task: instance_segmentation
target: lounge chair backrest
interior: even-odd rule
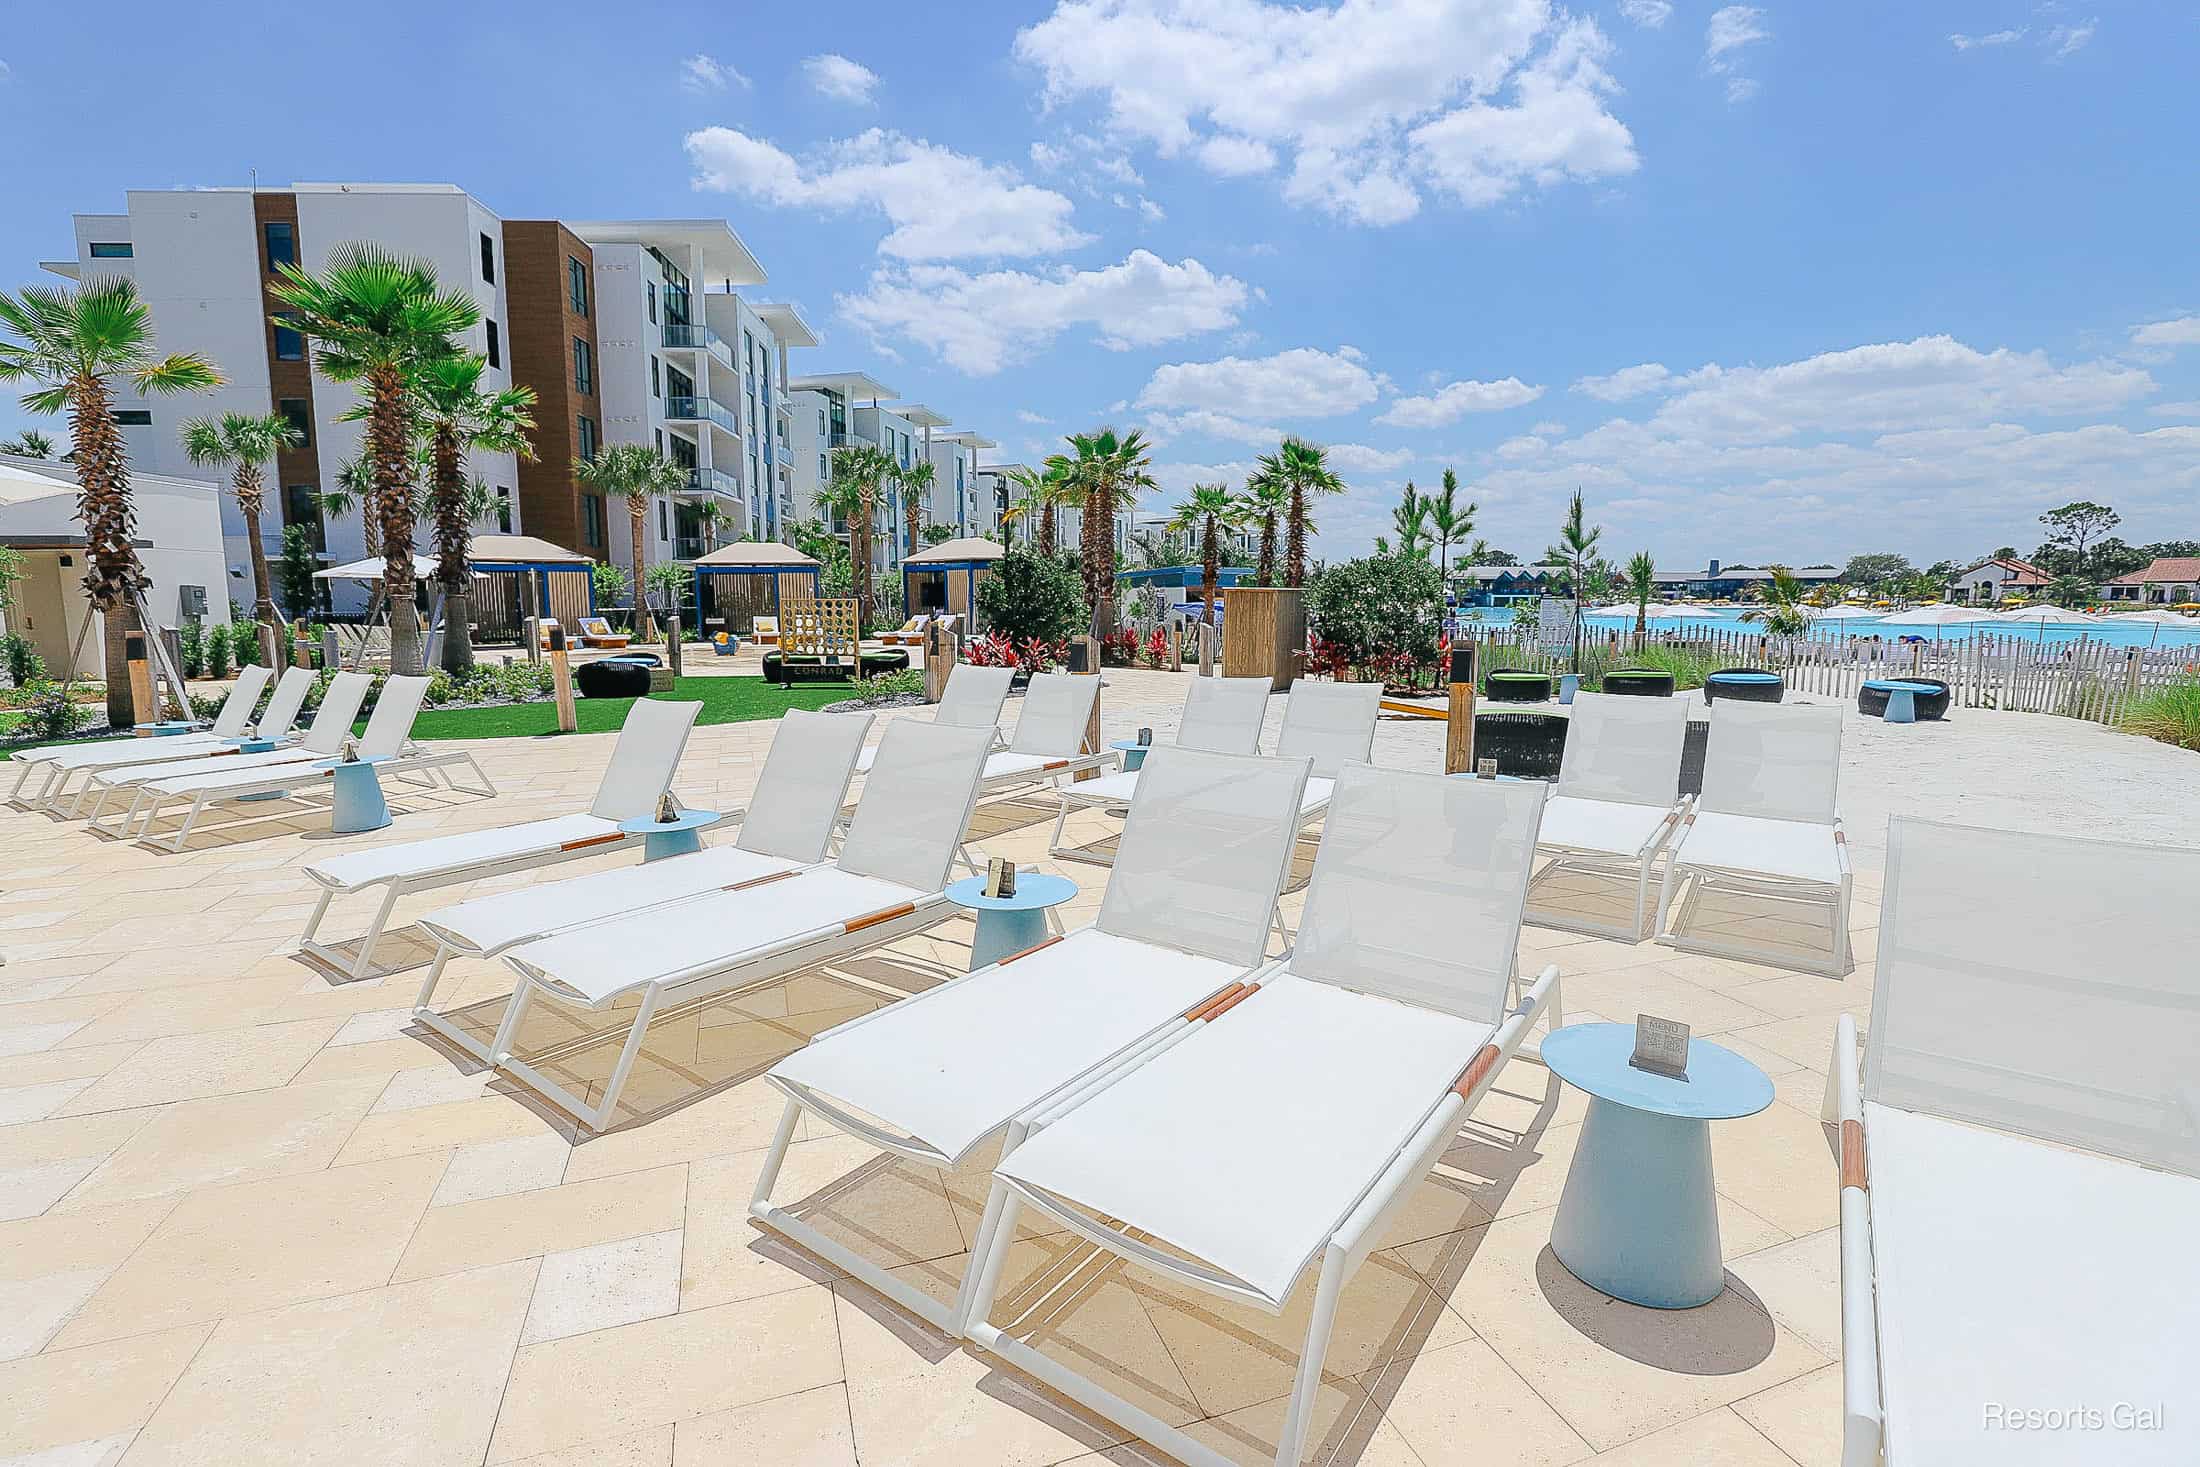
[[[759,616],[752,617],[752,637],[763,636],[777,637],[779,631],[778,618],[774,616]]]
[[[1014,675],[1014,669],[1005,667],[982,667],[967,663],[957,663],[950,672],[942,697],[933,714],[933,721],[943,726],[997,728],[1004,703]]]
[[[1288,697],[1277,752],[1280,757],[1312,757],[1315,776],[1334,779],[1346,763],[1369,761],[1383,687],[1380,682],[1358,683],[1319,682],[1303,678],[1294,682]]]
[[[424,700],[429,680],[423,676],[390,676],[385,682],[359,742],[359,752],[362,757],[392,757],[401,753],[411,734],[415,720]]]
[[[1842,709],[1838,706],[1741,702],[1729,699],[1713,704],[1699,807],[1705,811],[1830,825],[1835,820],[1842,731]]]
[[[360,672],[340,672],[333,677],[300,745],[309,751],[326,756],[339,754],[344,740],[349,734],[372,683],[370,675]]]
[[[1100,689],[1100,677],[1062,673],[1041,673],[1034,676],[1028,686],[1010,749],[1021,754],[1066,755],[1082,751],[1089,718]]]
[[[259,664],[250,664],[240,670],[236,681],[213,721],[210,730],[212,736],[224,739],[234,739],[242,737],[261,694],[273,676],[271,669]]]
[[[955,852],[964,839],[993,735],[989,729],[950,728],[913,719],[900,719],[887,728],[835,863],[842,869],[930,892],[944,887]]]
[[[1175,743],[1177,747],[1211,752],[1250,755],[1257,754],[1273,680],[1269,677],[1195,678],[1190,686]]]
[[[1536,781],[1497,782],[1393,771],[1356,763],[1343,770],[1330,801],[1290,968],[1301,976],[1494,1025],[1504,1014],[1547,787]]]
[[[1684,700],[1583,693],[1574,699],[1556,793],[1582,799],[1652,806],[1672,806],[1678,795],[1679,768],[1686,735],[1688,705]]]
[[[1300,821],[1300,805],[1310,768],[1308,759],[1269,759],[1166,747],[1154,750],[1144,761],[1096,925],[1102,931],[1250,967],[1261,960]]]
[[[579,627],[588,636],[608,636],[612,634],[608,621],[600,617],[584,617],[579,619]]]
[[[278,682],[267,707],[254,729],[255,736],[262,739],[280,739],[289,735],[316,679],[311,672],[300,668],[293,668],[286,671]]]
[[[641,698],[631,704],[588,813],[600,819],[622,821],[651,815],[670,784],[703,704],[692,701],[663,701]]]
[[[2200,1086],[2192,1069],[2200,1041],[2200,851],[1971,828],[1903,817],[1891,822],[1862,1094],[1871,1101],[2097,1151],[2200,1178]]]
[[[779,720],[767,758],[745,812],[735,845],[745,850],[808,864],[823,860],[873,718],[868,714],[788,710]]]

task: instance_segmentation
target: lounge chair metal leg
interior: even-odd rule
[[[590,1130],[600,1132],[614,1111],[616,1103],[636,1059],[647,1027],[659,1003],[663,990],[658,985],[651,985],[645,992],[620,1055],[608,1080],[601,1100],[592,1113],[582,1117]]]
[[[968,1267],[962,1299],[958,1301],[957,1334],[968,1337],[974,1330],[994,1334],[987,1322],[997,1292],[1001,1270],[1013,1239],[1021,1201],[1005,1183],[996,1180],[990,1190],[985,1218],[993,1226],[990,1236],[981,1231],[981,1241],[986,1243],[983,1253],[974,1253]]]
[[[359,952],[349,975],[356,981],[366,978],[372,963],[372,955],[403,889],[402,883],[394,880],[388,883],[388,890],[373,919],[362,938]]]
[[[979,1228],[973,1239],[962,1282],[952,1309],[950,1331],[958,1337],[966,1337],[971,1312],[978,1300],[981,1262],[992,1263],[997,1278],[998,1264],[992,1262],[996,1252],[994,1245],[1004,1216],[1010,1214],[1015,1201],[1005,1188],[996,1186],[990,1190]],[[1010,1123],[999,1159],[1004,1160],[1018,1148],[1029,1133],[1030,1125],[1023,1119]],[[1015,1236],[1011,1230],[1007,1242],[1012,1245]],[[985,1306],[990,1310],[990,1291]],[[1005,1255],[1006,1245],[997,1251]]]
[[[169,848],[172,853],[180,853],[186,840],[198,817],[205,807],[204,797],[194,797],[192,805]],[[148,834],[151,817],[149,813],[147,820]]]
[[[492,1064],[503,1065],[512,1058],[512,1046],[519,1024],[532,997],[534,981],[523,974],[516,984],[490,1046],[490,1056]]]
[[[324,888],[306,924],[300,940],[301,948],[310,951],[316,947],[315,938],[320,923],[324,920],[336,894],[334,888]]]
[[[1062,841],[1067,817],[1070,812],[1070,803],[1066,796],[1058,796],[1058,811],[1049,842],[1048,852],[1050,856],[1060,856],[1062,852]]]
[[[1347,1252],[1333,1243],[1326,1250],[1312,1314],[1290,1404],[1280,1438],[1276,1460],[1283,1467],[1296,1467],[1302,1459],[1338,1299],[1344,1280]]]
[[[751,1209],[770,1208],[770,1197],[784,1163],[786,1152],[802,1110],[799,1101],[789,1098],[778,1126],[770,1149],[752,1195]]]

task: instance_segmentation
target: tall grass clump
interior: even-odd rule
[[[2149,691],[2135,700],[2124,713],[2120,724],[2127,731],[2191,750],[2200,751],[2200,678],[2192,678]]]
[[[1700,689],[1708,674],[1723,665],[1711,654],[1683,644],[1663,644],[1653,643],[1625,654],[1623,666],[1664,671],[1673,676],[1676,690]]]

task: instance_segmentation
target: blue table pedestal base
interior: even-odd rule
[[[700,851],[702,846],[700,829],[686,828],[669,830],[662,833],[651,832],[645,836],[643,859],[644,863]]]
[[[1592,1098],[1553,1226],[1551,1244],[1554,1254],[1579,1280],[1612,1297],[1651,1308],[1688,1309],[1711,1302],[1724,1288],[1708,1122],[1670,1117]]]
[[[976,927],[969,963],[973,972],[1044,941],[1051,933],[1045,909],[1034,908],[1025,910],[979,910],[976,914]]]
[[[1915,695],[1911,690],[1904,688],[1889,692],[1883,718],[1883,722],[1908,724],[1916,722]]]
[[[339,834],[363,833],[387,827],[392,821],[374,765],[369,762],[338,763],[332,772],[333,782],[331,830]]]

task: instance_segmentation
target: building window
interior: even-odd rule
[[[149,410],[137,409],[124,409],[113,412],[114,421],[120,426],[149,426],[152,422],[152,416]]]
[[[490,319],[485,321],[487,346],[486,359],[489,366],[493,368],[501,368],[500,330],[497,321]]]
[[[283,494],[284,521],[286,525],[303,526],[316,551],[325,548],[322,510],[316,487],[310,484],[284,485]]]
[[[593,395],[593,372],[592,353],[588,343],[583,339],[575,338],[573,342],[573,357],[575,389],[581,395]]]
[[[660,363],[656,357],[650,356],[650,372],[651,390],[653,398],[661,396],[661,386]]]
[[[817,415],[818,435],[821,440],[826,438],[828,433],[826,410],[820,408]]]
[[[485,232],[479,235],[481,266],[481,274],[484,282],[494,284],[496,279],[494,245],[492,237]]]
[[[666,502],[660,498],[657,503],[658,517],[658,531],[660,539],[670,539],[668,524]]]
[[[591,417],[579,416],[576,420],[578,456],[584,460],[593,461],[597,455],[599,444],[597,423]]]
[[[827,455],[821,452],[818,457],[818,472],[820,483],[830,484],[830,476]]]
[[[651,324],[657,323],[657,287],[655,281],[646,282],[646,296],[647,318]]]
[[[576,257],[568,257],[568,282],[570,307],[574,314],[585,317],[589,314],[588,277],[586,266]]]
[[[90,242],[89,247],[90,258],[132,258],[134,254],[133,244],[129,242]]]
[[[654,429],[654,444],[656,452],[661,456],[665,453],[665,442],[663,429]]]
[[[296,261],[295,227],[289,222],[269,221],[263,227],[267,270],[272,271],[281,265],[294,265]]]
[[[294,447],[308,447],[312,441],[311,433],[312,421],[309,403],[304,399],[286,398],[278,401],[277,407],[280,415],[286,419],[299,436]]]
[[[581,499],[583,537],[586,544],[592,547],[602,547],[605,542],[605,516],[604,503],[601,496],[590,494],[582,494]]]
[[[276,360],[290,362],[302,361],[304,357],[304,340],[301,331],[276,323],[273,328],[274,355]],[[292,312],[283,312],[284,317],[292,316]]]
[[[499,486],[496,491],[496,515],[499,533],[510,534],[513,528],[512,500],[510,488]]]

